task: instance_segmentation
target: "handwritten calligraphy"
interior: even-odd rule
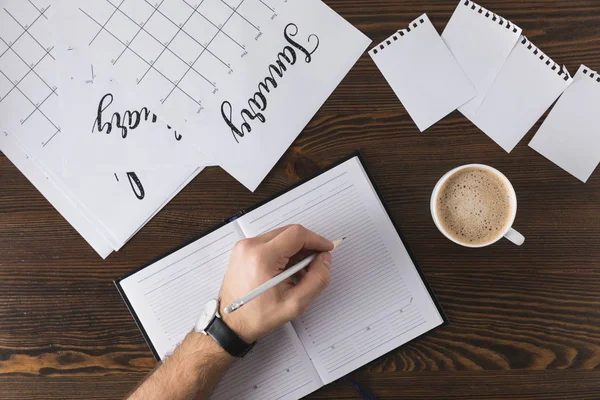
[[[120,112],[114,112],[107,119],[105,115],[111,113],[107,111],[114,101],[114,97],[110,92],[102,97],[99,103],[97,111],[97,116],[93,125],[92,132],[98,131],[99,133],[111,134],[114,128],[119,129],[123,139],[127,138],[129,131],[137,129],[143,121],[146,122],[150,120],[153,123],[157,123],[158,117],[146,107],[143,107],[139,110],[127,110],[121,114]],[[176,141],[182,140],[182,135],[178,134],[174,129],[174,136]],[[167,125],[167,130],[172,130],[171,126]]]
[[[312,50],[309,50],[293,39],[298,35],[299,30],[297,24],[291,23],[284,28],[284,37],[288,44],[277,54],[276,61],[268,66],[268,76],[263,79],[258,85],[258,89],[248,100],[248,108],[244,108],[239,112],[242,122],[239,128],[233,121],[234,108],[230,101],[224,101],[221,106],[221,114],[224,121],[230,129],[234,139],[239,144],[239,140],[252,131],[252,122],[256,120],[261,123],[265,123],[267,119],[264,113],[267,109],[268,105],[268,96],[273,90],[277,89],[289,68],[295,65],[298,60],[298,52],[304,55],[304,60],[308,65],[312,60],[312,55],[316,52],[319,47],[319,37],[314,34],[309,35],[307,39],[308,44],[312,46]]]

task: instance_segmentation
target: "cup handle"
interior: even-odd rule
[[[525,239],[525,237],[513,228],[510,228],[504,237],[513,243],[518,246],[520,246],[524,243]]]

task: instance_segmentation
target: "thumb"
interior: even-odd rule
[[[308,308],[324,290],[328,285],[330,281],[330,274],[329,267],[331,263],[332,257],[330,253],[326,252],[318,255],[307,268],[305,274],[299,282],[288,290],[285,306],[286,310],[289,314],[290,320],[304,313]]]

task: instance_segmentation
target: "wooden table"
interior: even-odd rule
[[[203,172],[118,253],[103,261],[3,155],[0,160],[0,399],[116,399],[124,396],[156,363],[113,285],[112,280],[199,235],[228,216],[271,195],[353,151],[360,149],[396,220],[450,318],[450,324],[375,361],[352,375],[381,399],[600,399],[600,171],[584,185],[527,147],[539,123],[509,156],[456,111],[421,135],[366,53],[268,176],[256,193],[250,193],[218,167]],[[520,249],[505,241],[483,250],[466,250],[447,241],[435,228],[429,214],[429,197],[436,180],[453,166],[477,161],[497,167],[512,180],[520,200],[516,226],[528,239]],[[484,5],[520,25],[531,40],[574,74],[581,62],[600,70],[600,3],[596,1],[489,0]],[[456,5],[456,1],[327,0],[329,5],[377,42],[425,11],[441,33]],[[358,396],[348,381],[341,380],[316,392],[311,398],[354,399]]]

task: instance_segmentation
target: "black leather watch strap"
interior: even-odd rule
[[[226,351],[231,355],[235,357],[244,357],[253,347],[256,343],[249,344],[240,338],[234,331],[229,328],[221,318],[215,317],[205,332],[210,336]]]

